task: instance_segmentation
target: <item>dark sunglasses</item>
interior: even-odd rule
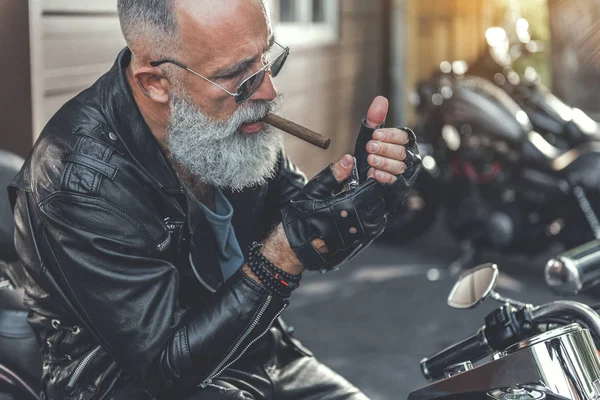
[[[264,81],[266,73],[269,72],[272,77],[276,77],[279,73],[284,65],[289,55],[290,51],[289,47],[284,47],[276,42],[274,43],[283,48],[283,52],[270,61],[259,70],[244,80],[238,87],[236,93],[232,93],[220,85],[187,67],[187,66],[174,60],[168,59],[150,62],[151,66],[156,67],[166,63],[171,63],[192,73],[198,76],[219,88],[235,98],[235,100],[238,104],[246,101],[252,98],[252,97],[261,86]]]

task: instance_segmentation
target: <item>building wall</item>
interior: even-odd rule
[[[406,8],[406,33],[408,54],[406,60],[406,87],[408,91],[414,90],[418,82],[429,77],[440,65],[441,61],[468,60],[474,60],[485,47],[485,31],[492,23],[494,0],[407,0],[405,4]],[[405,95],[405,113],[408,117],[409,124],[413,124],[415,116],[413,108],[408,102],[409,97]]]
[[[549,38],[548,25],[548,5],[547,0],[404,0],[404,12],[406,43],[406,76],[405,87],[407,92],[404,98],[405,110],[409,124],[414,123],[415,117],[413,106],[409,104],[409,94],[420,80],[428,78],[434,71],[438,70],[441,62],[459,60],[473,62],[487,47],[485,35],[487,29],[493,26],[501,26],[507,29],[506,13],[509,8],[517,11],[530,22],[530,32],[534,40],[542,40],[545,44]],[[541,75],[547,85],[549,81],[550,65],[547,48],[544,53],[534,56],[524,56],[513,65],[516,71],[521,73],[526,65],[533,65]],[[597,0],[550,0],[555,2],[572,3],[598,3]]]
[[[552,35],[552,64],[553,88],[556,94],[569,104],[592,113],[597,117],[600,113],[600,54],[598,50],[600,43],[600,2],[593,0],[570,1],[566,0],[549,0],[551,29]]]
[[[340,39],[337,44],[316,47],[306,46],[292,50],[288,63],[276,81],[278,89],[287,96],[282,115],[331,138],[333,143],[327,152],[292,138],[286,138],[287,151],[300,167],[310,176],[354,147],[354,139],[358,131],[360,122],[374,97],[388,92],[386,75],[387,65],[385,10],[388,0],[341,0],[340,5]],[[34,73],[42,77],[40,87],[36,92],[39,111],[36,126],[38,131],[61,105],[90,84],[109,68],[119,50],[124,46],[114,6],[115,0],[96,0],[92,2],[74,2],[70,0],[42,0],[39,19],[41,48],[42,55],[35,66]]]
[[[288,151],[294,160],[310,175],[320,171],[327,163],[335,161],[346,152],[353,152],[356,134],[372,100],[378,95],[388,95],[391,91],[388,78],[388,39],[386,28],[386,14],[387,0],[341,0],[340,33],[340,42],[336,45],[317,48],[300,49],[291,55],[285,69],[277,79],[277,88],[287,96],[283,115],[332,139],[331,149],[326,152],[293,138],[287,141]]]
[[[29,56],[28,5],[26,1],[18,0],[0,0],[0,55],[0,76],[2,76],[2,95],[0,95],[0,119],[2,123],[0,134],[0,148],[25,156],[32,143],[31,133],[32,129]]]

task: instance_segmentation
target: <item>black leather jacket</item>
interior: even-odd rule
[[[225,283],[220,270],[211,231],[201,211],[197,209],[147,127],[133,100],[124,74],[132,54],[125,48],[111,70],[92,86],[67,103],[48,123],[9,191],[14,208],[16,225],[15,242],[29,279],[26,289],[26,305],[31,309],[29,321],[39,339],[44,361],[43,388],[49,399],[120,399],[175,398],[180,394],[204,385],[235,361],[270,328],[287,305],[286,301],[271,294],[240,271]],[[281,156],[279,173],[267,185],[243,192],[226,194],[235,209],[233,223],[240,246],[245,250],[254,240],[262,240],[279,220],[279,211],[303,186],[306,179],[285,156]]]

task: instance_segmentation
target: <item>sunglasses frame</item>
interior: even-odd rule
[[[290,53],[290,48],[282,46],[277,41],[273,42],[283,49],[283,52],[270,61],[260,69],[242,81],[238,87],[236,93],[233,93],[226,89],[222,86],[206,77],[191,69],[184,64],[172,59],[165,59],[157,61],[151,61],[150,64],[154,68],[166,63],[171,63],[203,79],[224,91],[235,99],[236,103],[241,103],[251,99],[256,92],[260,87],[264,81],[264,76],[268,71],[273,78],[278,75],[286,61]],[[246,94],[243,93],[242,87],[262,73],[263,76],[258,85],[254,87],[255,83],[251,81],[251,92]],[[277,70],[273,71],[271,68],[279,59],[282,59]]]

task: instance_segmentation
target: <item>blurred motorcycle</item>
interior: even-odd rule
[[[485,264],[464,273],[453,288],[448,299],[448,305],[454,308],[463,309],[475,307],[488,296],[503,304],[485,318],[485,324],[472,336],[428,358],[422,360],[420,365],[422,373],[432,384],[409,394],[408,400],[453,399],[537,400],[550,399],[594,400],[600,397],[600,360],[597,349],[600,344],[600,318],[596,311],[584,304],[572,301],[555,301],[538,307],[502,297],[494,291],[499,269],[493,264]],[[474,368],[473,363],[484,360],[480,365]]]
[[[534,68],[528,67],[522,77],[514,71],[513,65],[523,54],[541,52],[544,44],[531,40],[526,19],[510,17],[514,32],[498,27],[487,29],[486,36],[488,46],[471,66],[462,61],[443,62],[438,73],[419,84],[413,99],[420,120],[415,129],[421,141],[420,145],[424,168],[404,206],[390,221],[382,240],[394,245],[420,237],[432,227],[440,210],[445,210],[450,232],[463,243],[464,253],[455,264],[456,270],[468,264],[481,248],[492,247],[498,250],[536,254],[553,241],[545,240],[554,237],[569,248],[589,240],[591,227],[594,237],[598,237],[596,210],[597,184],[590,182],[582,187],[578,176],[593,174],[594,154],[600,150],[600,125],[580,109],[569,107],[546,88]],[[577,231],[577,223],[583,223],[582,232]]]
[[[39,400],[42,365],[40,351],[36,338],[27,321],[28,310],[23,303],[23,290],[18,288],[22,286],[23,281],[13,240],[14,225],[13,214],[5,192],[0,203],[0,400]],[[6,188],[21,167],[23,159],[11,153],[0,150],[0,188]]]
[[[419,178],[415,185],[419,194],[424,195],[422,203],[436,206],[415,210],[421,220],[434,221],[434,217],[425,218],[423,214],[444,211],[445,223],[451,234],[463,244],[464,252],[456,269],[459,270],[471,263],[480,251],[487,249],[534,256],[556,242],[570,248],[600,237],[600,223],[597,215],[600,205],[600,180],[596,172],[600,164],[600,141],[587,140],[573,147],[564,140],[559,147],[548,139],[550,133],[537,132],[528,114],[506,91],[486,79],[476,76],[448,72],[432,80],[435,91],[423,92],[420,97],[429,98],[429,103],[422,102],[418,108],[420,119],[415,129],[418,134],[426,179]],[[391,230],[390,237],[394,231],[409,231],[399,223]],[[413,230],[413,238],[427,230]],[[415,217],[408,212],[404,218],[416,221]],[[576,126],[572,120],[567,126]]]
[[[504,90],[527,114],[535,130],[552,144],[562,149],[568,149],[586,142],[600,140],[600,125],[582,110],[567,105],[541,83],[541,78],[535,68],[527,66],[521,76],[514,69],[516,64],[522,61],[523,56],[533,55],[544,52],[544,43],[532,40],[529,31],[529,22],[520,16],[514,23],[514,29],[508,31],[500,27],[490,27],[485,33],[487,45],[475,61],[469,64],[461,61],[445,62],[440,65],[440,72],[428,81],[420,83],[418,99],[426,106],[431,106],[432,96],[438,88],[439,82],[445,75],[462,76],[466,74],[478,76],[493,82]]]

